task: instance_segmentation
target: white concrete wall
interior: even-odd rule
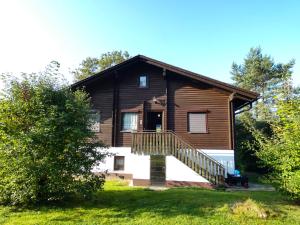
[[[107,149],[108,152],[118,156],[125,156],[124,169],[123,171],[117,170],[119,171],[114,171],[114,158],[113,156],[107,157],[101,162],[99,166],[95,167],[92,172],[104,172],[106,171],[112,173],[125,173],[132,174],[134,179],[150,179],[150,156],[144,156],[136,155],[131,153],[131,148],[129,147],[109,147],[111,148]]]
[[[166,159],[166,180],[175,181],[180,181],[199,182],[208,182],[207,180],[198,174],[183,163],[174,157],[172,156],[167,156]]]
[[[131,147],[112,147],[108,149],[108,152],[119,156],[125,156],[125,163],[123,171],[114,171],[114,160],[113,156],[105,158],[103,162],[98,166],[93,169],[94,172],[104,172],[106,171],[112,173],[125,173],[132,174],[134,179],[150,179],[150,156],[131,154]],[[207,180],[199,175],[183,163],[172,156],[166,156],[166,180],[178,181],[201,182],[208,182]],[[215,159],[225,166],[226,174],[228,170],[231,174],[234,169],[234,150],[213,150],[203,149],[202,151]]]

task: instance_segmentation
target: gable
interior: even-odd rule
[[[253,102],[256,101],[259,95],[257,93],[240,88],[205,76],[198,74],[192,72],[163,62],[140,55],[134,57],[114,66],[100,72],[92,76],[71,85],[71,88],[74,89],[91,86],[95,83],[103,81],[105,79],[114,79],[115,77],[119,77],[122,72],[126,71],[131,70],[137,67],[144,67],[147,65],[151,65],[160,69],[163,76],[169,75],[172,80],[172,75],[176,74],[176,77],[180,77],[184,79],[188,79],[192,83],[197,85],[201,85],[205,84],[220,90],[220,91],[224,91],[232,95],[231,97],[235,104],[237,109]]]

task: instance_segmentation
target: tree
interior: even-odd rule
[[[249,126],[255,137],[256,142],[259,146],[259,149],[256,154],[263,162],[267,166],[272,169],[272,173],[270,175],[274,184],[281,190],[289,194],[292,198],[300,200],[300,124],[300,98],[293,98],[295,99],[281,100],[278,102],[276,114],[271,124],[272,133],[271,137],[267,137],[258,130],[253,128],[253,126]]]
[[[271,56],[262,54],[262,49],[258,47],[256,48],[251,48],[250,51],[242,64],[240,66],[233,62],[231,73],[236,86],[260,93],[261,98],[254,104],[252,113],[244,113],[236,118],[237,155],[238,157],[237,165],[243,166],[245,170],[257,171],[261,172],[266,170],[266,168],[262,169],[258,168],[261,162],[255,153],[259,146],[254,144],[255,142],[255,138],[251,132],[247,130],[246,121],[251,118],[255,118],[256,122],[252,125],[267,136],[270,136],[272,132],[270,129],[270,123],[273,119],[276,108],[276,101],[290,99],[296,93],[296,89],[293,89],[291,79],[293,66],[295,62],[292,60],[286,64],[280,63],[276,63]],[[277,95],[277,99],[273,97]]]
[[[101,71],[115,65],[120,63],[130,58],[130,54],[126,51],[122,52],[123,51],[111,51],[113,52],[108,52],[101,55],[100,58],[94,58],[88,57],[82,61],[82,62],[79,67],[72,71],[75,81],[78,81],[84,79]]]
[[[61,200],[72,194],[80,194],[86,196],[93,191],[102,187],[104,181],[103,177],[96,176],[91,171],[92,167],[98,164],[105,155],[98,150],[105,146],[96,140],[94,134],[89,130],[90,122],[90,104],[88,96],[83,90],[73,91],[66,86],[57,84],[57,77],[53,71],[57,71],[59,64],[52,63],[45,72],[38,74],[23,74],[23,79],[6,78],[5,81],[8,86],[3,96],[0,100],[0,203],[13,205],[34,203],[42,201]]]
[[[231,72],[233,80],[237,86],[253,91],[257,92],[261,95],[261,100],[256,104],[255,109],[255,118],[263,120],[267,120],[271,119],[274,102],[273,96],[277,96],[283,99],[289,98],[293,91],[291,80],[292,73],[292,69],[296,61],[292,60],[286,64],[280,63],[275,63],[271,56],[263,55],[260,47],[256,48],[251,48],[249,52],[242,65],[238,65],[235,63],[232,64],[232,70]]]
[[[259,157],[255,154],[260,148],[259,144],[256,141],[255,136],[249,128],[248,130],[248,124],[247,122],[251,116],[250,112],[245,112],[237,118],[235,122],[236,142],[235,154],[236,162],[236,167],[240,169],[243,172],[257,172],[261,174],[265,174],[268,172],[269,168],[263,164]],[[254,128],[262,133],[266,136],[270,136],[272,131],[268,122],[262,121],[256,121],[251,124]]]

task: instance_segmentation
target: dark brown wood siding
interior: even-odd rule
[[[173,130],[177,134],[197,148],[208,149],[232,149],[232,129],[231,125],[232,119],[230,112],[229,97],[230,93],[200,82],[187,78],[182,78],[182,76],[167,71],[167,76],[165,76],[162,68],[143,63],[139,63],[122,70],[116,71],[117,77],[118,89],[116,98],[118,99],[116,113],[116,146],[131,146],[131,133],[121,131],[122,112],[138,112],[138,130],[143,130],[147,111],[163,111],[163,129],[168,130]],[[114,86],[116,88],[112,74],[111,79],[106,79],[90,85],[88,91],[91,95],[94,108],[100,110],[101,114],[101,132],[97,133],[99,138],[109,145],[113,145],[112,140],[113,135],[112,122]],[[207,117],[208,133],[198,134],[192,134],[188,132],[188,112],[198,112],[207,111]],[[142,74],[148,75],[149,88],[138,88],[138,77]],[[153,97],[159,100],[158,104],[153,103]]]
[[[231,149],[229,102],[229,93],[224,92],[205,84],[198,83],[197,84],[185,79],[176,79],[176,76],[169,76],[168,80],[169,82],[168,96],[169,102],[169,109],[168,127],[173,130],[180,136],[197,148],[208,149]],[[207,111],[207,119],[208,133],[197,134],[188,132],[188,112],[203,112]]]
[[[96,133],[97,137],[107,145],[111,146],[112,140],[112,120],[113,98],[113,85],[112,80],[106,80],[102,82],[96,82],[98,83],[91,86],[86,90],[90,93],[93,108],[100,111],[100,132]]]
[[[132,69],[122,73],[121,71],[119,74],[120,79],[119,92],[119,114],[117,138],[117,146],[131,146],[131,133],[121,131],[121,119],[122,121],[121,113],[133,111],[138,112],[138,130],[143,130],[144,120],[144,116],[147,111],[157,110],[164,111],[165,107],[161,104],[156,104],[152,101],[154,96],[155,97],[162,102],[166,101],[166,83],[163,76],[163,70],[159,68],[150,65],[142,64],[142,65],[135,67]],[[148,76],[149,86],[148,88],[138,88],[138,80],[139,76],[144,74]],[[163,113],[165,119],[166,115],[167,114]]]

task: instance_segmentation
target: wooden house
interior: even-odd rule
[[[83,88],[90,94],[93,107],[94,119],[94,124],[91,128],[102,141],[109,146],[108,151],[115,155],[107,158],[93,171],[101,173],[106,172],[112,175],[131,180],[132,185],[186,185],[207,186],[223,184],[226,173],[234,170],[235,131],[234,126],[235,113],[258,99],[258,94],[241,88],[155,60],[141,55],[138,55],[123,62],[72,85],[72,89]]]

